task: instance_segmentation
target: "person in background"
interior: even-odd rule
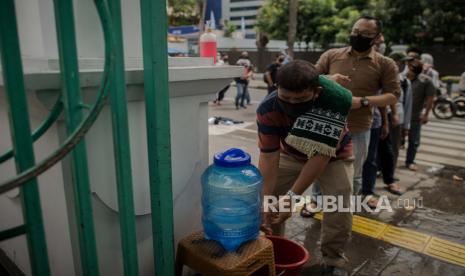
[[[362,16],[354,23],[350,37],[350,47],[329,50],[321,55],[316,66],[321,74],[325,74],[343,86],[352,91],[353,95],[362,97],[362,108],[350,113],[348,123],[353,142],[354,166],[354,194],[363,193],[363,169],[370,147],[371,129],[373,118],[373,110],[395,103],[400,89],[398,79],[397,67],[393,61],[377,52],[384,40],[382,33],[382,23],[379,19],[369,16]],[[315,213],[311,211],[316,207],[321,193],[320,186],[317,181],[312,187],[312,197],[309,209],[305,203],[300,215],[304,217],[312,217]],[[370,196],[368,205],[373,206],[377,205],[377,199]]]
[[[237,109],[238,111],[240,107],[245,108],[246,108],[245,104],[243,103],[248,102],[246,103],[250,104],[250,96],[248,91],[248,87],[249,81],[252,78],[253,74],[251,67],[251,64],[249,60],[242,58],[238,60],[236,64],[244,67],[242,76],[237,78],[235,78],[235,81],[237,89],[237,94],[235,100],[236,111]]]
[[[408,57],[411,57],[415,59],[419,59],[421,58],[421,54],[424,53],[419,48],[413,47],[411,47],[406,50],[406,52]]]
[[[433,56],[427,53],[423,53],[420,57],[424,65],[423,66],[423,73],[431,78],[432,81],[434,86],[435,86],[436,90],[440,90],[440,84],[439,73],[434,68],[434,61]]]
[[[373,118],[370,133],[370,139],[368,152],[366,160],[363,165],[362,176],[362,184],[361,195],[368,198],[367,204],[372,208],[376,207],[378,203],[378,200],[375,194],[376,175],[379,168],[383,169],[383,165],[388,170],[384,170],[385,174],[393,175],[393,166],[394,166],[392,146],[389,134],[391,129],[397,122],[397,110],[395,104],[390,104],[391,108],[385,107],[374,107]],[[398,184],[393,180],[386,177],[385,180],[386,187],[391,193],[400,194],[401,190]],[[385,50],[384,36],[380,35],[376,41],[373,48],[380,54],[384,54]]]
[[[244,98],[246,102],[247,105],[251,105],[251,98],[249,90],[249,87],[250,81],[256,79],[254,78],[253,69],[253,65],[251,64],[247,67],[246,68],[246,76],[247,80],[245,93]]]
[[[220,105],[221,105],[221,102],[224,98],[225,93],[229,90],[231,84],[229,83],[222,89],[218,92],[217,97],[214,101],[215,104]],[[229,58],[228,54],[223,54],[218,60],[218,62],[214,65],[218,66],[222,66],[229,65]]]
[[[293,59],[289,54],[289,48],[287,45],[281,52],[282,55],[284,55],[283,65],[284,65],[292,61]]]
[[[399,117],[399,122],[398,126],[392,128],[390,132],[391,139],[394,156],[394,163],[396,166],[398,159],[399,151],[401,146],[404,139],[408,135],[410,127],[412,110],[412,89],[410,80],[403,74],[399,74],[400,81],[401,87],[401,95],[396,105],[397,113]],[[396,52],[388,56],[396,62],[400,72],[404,71],[404,67],[407,67],[406,62],[413,59],[400,52]]]
[[[214,64],[217,66],[229,65],[229,59],[228,54],[222,54],[218,53],[217,56],[217,62]]]
[[[373,112],[373,107],[383,107],[388,105],[395,104],[400,93],[400,83],[399,83],[397,67],[393,60],[378,53],[373,47],[382,35],[382,23],[379,19],[368,16],[361,16],[354,24],[350,36],[350,46],[348,47],[329,50],[322,54],[316,65],[321,74],[327,74],[344,87],[352,91],[354,96],[362,97],[362,108],[357,110],[351,111],[348,118],[348,124],[353,140],[353,151],[355,159],[354,164],[354,191],[357,195],[360,192],[362,184],[362,171],[368,152]]]
[[[246,103],[250,105],[250,101],[251,101],[249,92],[248,88],[249,80],[253,78],[253,74],[252,70],[253,66],[250,60],[249,55],[247,51],[243,51],[239,59],[236,63],[236,65],[244,66],[244,72],[242,77],[241,78],[237,78],[234,80],[241,79],[245,85],[241,95],[242,95],[243,99],[240,100],[241,106],[242,108],[246,108],[244,104],[243,103],[245,99]],[[236,109],[239,109],[237,102],[236,103]]]
[[[237,60],[236,64],[240,64],[244,65],[251,66],[251,63],[248,52],[247,51],[243,51],[241,54],[240,58]]]
[[[412,94],[410,81],[403,75],[399,73],[399,77],[401,86],[401,94],[398,101],[395,106],[391,106],[391,111],[388,115],[389,125],[389,135],[385,138],[380,140],[378,148],[378,166],[382,174],[384,183],[387,185],[387,190],[394,194],[400,195],[405,191],[399,187],[395,174],[401,141],[408,133],[410,126],[412,107]],[[400,72],[404,69],[405,61],[414,59],[412,57],[408,57],[401,53],[394,53],[389,56],[396,62]],[[391,112],[395,109],[395,113]]]
[[[277,54],[276,57],[275,62],[271,64],[268,66],[264,75],[264,79],[267,85],[268,93],[269,94],[276,90],[277,88],[277,74],[279,69],[282,65],[284,61],[285,58],[283,54]]]
[[[419,48],[413,47],[411,47],[407,49],[406,52],[407,57],[411,59],[411,60],[416,59],[421,59],[421,55],[423,52]],[[405,66],[403,71],[402,72],[403,75],[407,75],[408,71],[408,66]]]
[[[415,163],[416,154],[420,145],[421,126],[428,122],[428,117],[433,105],[434,98],[436,91],[431,79],[423,73],[423,63],[417,59],[408,62],[408,69],[407,78],[411,81],[412,89],[412,109],[411,122],[408,140],[408,146],[406,160],[405,164],[407,168],[413,171],[417,171],[417,167]]]

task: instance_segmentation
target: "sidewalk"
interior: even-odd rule
[[[465,250],[465,239],[463,232],[465,221],[463,214],[463,204],[450,208],[444,208],[440,199],[436,201],[432,200],[431,194],[437,185],[441,185],[441,179],[424,173],[425,167],[422,167],[420,172],[414,173],[402,168],[398,169],[397,173],[402,187],[406,188],[406,193],[400,197],[392,195],[385,191],[383,182],[378,178],[376,192],[381,195],[387,195],[393,207],[395,212],[383,211],[377,214],[372,214],[364,212],[354,214],[352,238],[346,250],[346,256],[350,259],[346,269],[354,275],[465,275],[465,263],[462,254],[453,252]],[[320,241],[321,214],[311,218],[302,218],[299,214],[295,214],[287,223],[285,236],[305,246],[312,256],[311,261],[305,267],[302,275],[319,272],[319,263],[322,257],[319,249]],[[423,207],[413,206],[413,202],[417,203],[423,197]],[[409,200],[410,206],[401,206]],[[461,207],[461,216],[455,213]],[[460,187],[450,193],[460,192]],[[436,193],[435,198],[444,196]]]
[[[446,167],[435,176],[427,173],[431,166],[439,167],[438,162],[421,163],[419,172],[411,172],[399,166],[397,176],[406,193],[400,197],[389,194],[385,189],[381,179],[377,180],[376,191],[379,195],[386,195],[394,206],[394,212],[390,213],[384,211],[378,214],[359,213],[354,217],[353,236],[347,248],[346,255],[350,259],[346,269],[355,275],[465,275],[465,199],[465,183],[451,180],[453,174],[465,177],[465,169],[457,167]],[[234,104],[228,97],[235,95],[235,88],[231,88],[221,106],[210,105],[210,116],[223,116],[245,121],[244,125],[237,125],[231,128],[226,126],[210,126],[209,146],[211,158],[214,153],[232,147],[239,147],[251,154],[253,163],[258,164],[257,136],[255,118],[256,105],[268,92],[263,89],[251,89],[252,103],[247,109],[235,110]],[[304,268],[302,275],[311,275],[319,270],[318,262],[321,258],[319,247],[321,216],[314,218],[303,218],[296,214],[287,223],[286,236],[304,245],[311,253],[311,261]],[[422,201],[423,207],[403,206],[405,199]],[[260,87],[260,80],[252,82]],[[435,155],[431,154],[432,161]]]

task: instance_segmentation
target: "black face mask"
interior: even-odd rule
[[[370,38],[359,35],[350,35],[350,44],[355,51],[360,52],[365,52],[367,51],[373,46],[374,42],[374,38]]]
[[[305,102],[293,104],[286,102],[282,100],[278,97],[277,100],[278,104],[285,114],[291,117],[296,118],[303,114],[307,111],[312,107],[314,101],[313,99]]]
[[[417,75],[421,74],[423,70],[422,66],[413,66],[412,68],[412,72]]]
[[[280,63],[284,62],[284,58],[279,58],[278,61]]]

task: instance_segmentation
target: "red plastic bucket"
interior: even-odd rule
[[[288,239],[282,237],[276,236],[266,236],[273,244],[274,255],[275,259],[275,263],[276,275],[291,276],[298,276],[301,269],[303,265],[309,261],[310,257],[309,253],[304,247],[297,243]]]

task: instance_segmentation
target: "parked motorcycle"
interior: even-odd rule
[[[437,96],[434,102],[433,106],[433,110],[432,110],[435,117],[439,119],[450,119],[454,117],[456,112],[456,107],[454,103],[450,97],[446,94],[447,95],[441,95]]]
[[[433,113],[437,119],[450,119],[454,117],[465,117],[465,91],[460,91],[458,95],[452,98],[448,95],[447,90],[442,87],[439,90],[439,94],[436,98],[433,105]]]
[[[455,116],[458,117],[465,117],[465,91],[460,91],[459,95],[453,98],[453,101],[456,107],[455,108]]]

